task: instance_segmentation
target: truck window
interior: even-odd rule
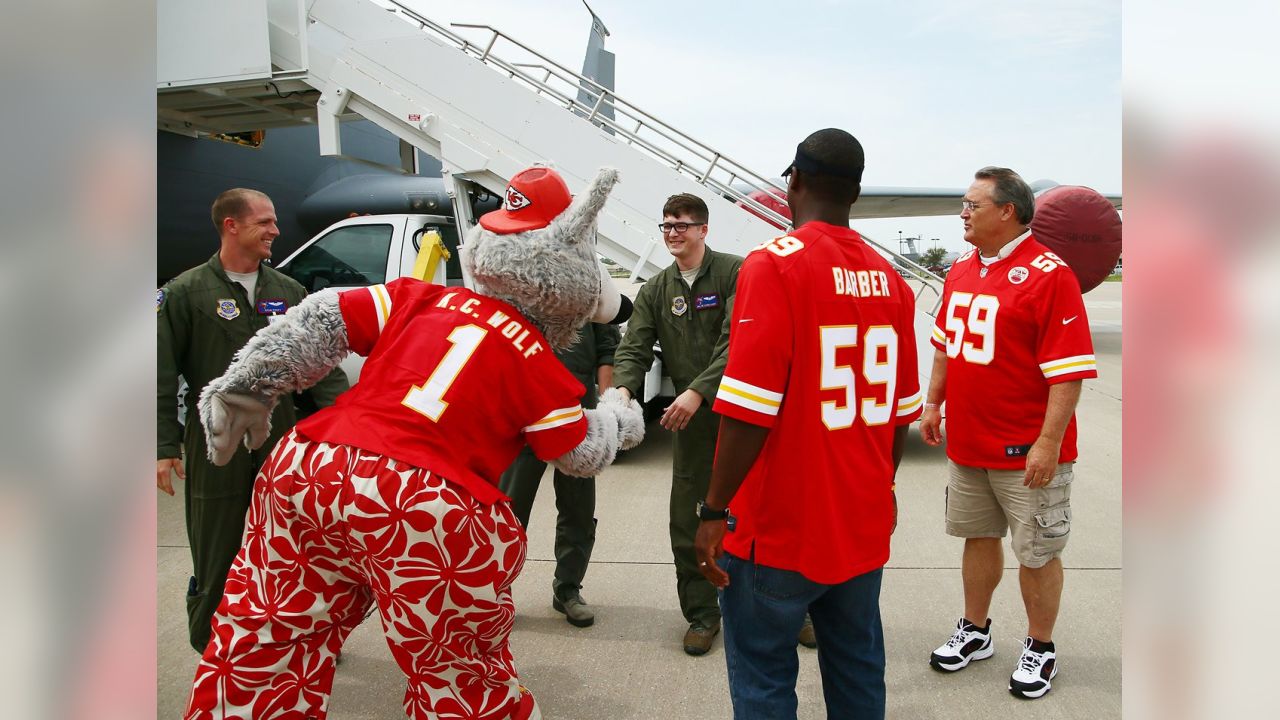
[[[293,258],[280,270],[300,282],[309,293],[331,286],[366,286],[385,282],[389,254],[394,228],[389,224],[347,226],[336,229],[320,238]]]

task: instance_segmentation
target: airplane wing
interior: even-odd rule
[[[863,189],[857,202],[851,207],[850,219],[867,219],[959,215],[960,203],[966,188],[943,188],[868,186]],[[1049,180],[1038,180],[1029,184],[1037,195],[1046,190],[1058,186],[1056,182]],[[1117,209],[1122,209],[1122,195],[1102,193]]]
[[[965,188],[960,188],[885,187],[864,187],[857,202],[850,209],[850,219],[866,219],[958,215]]]

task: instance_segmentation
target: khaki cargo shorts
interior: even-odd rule
[[[949,535],[965,538],[1004,537],[1008,529],[1012,529],[1012,549],[1020,564],[1032,568],[1039,568],[1060,555],[1070,534],[1071,520],[1070,494],[1074,462],[1059,464],[1051,481],[1045,487],[1030,489],[1023,485],[1024,471],[975,468],[948,461],[949,479],[946,495],[946,530]]]

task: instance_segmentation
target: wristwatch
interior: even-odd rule
[[[728,507],[719,510],[711,508],[702,501],[698,501],[696,505],[696,512],[700,520],[723,520],[727,518],[729,514]]]

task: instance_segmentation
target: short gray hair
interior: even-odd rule
[[[221,193],[215,200],[211,209],[212,221],[220,234],[222,230],[222,223],[228,217],[238,219],[243,218],[249,211],[251,203],[255,200],[261,200],[271,202],[269,197],[264,193],[258,190],[243,188],[232,188]]]
[[[987,166],[975,172],[975,179],[985,179],[994,181],[993,201],[999,204],[1013,204],[1019,222],[1023,225],[1029,225],[1033,219],[1035,208],[1034,194],[1029,185],[1014,170],[993,166]]]

